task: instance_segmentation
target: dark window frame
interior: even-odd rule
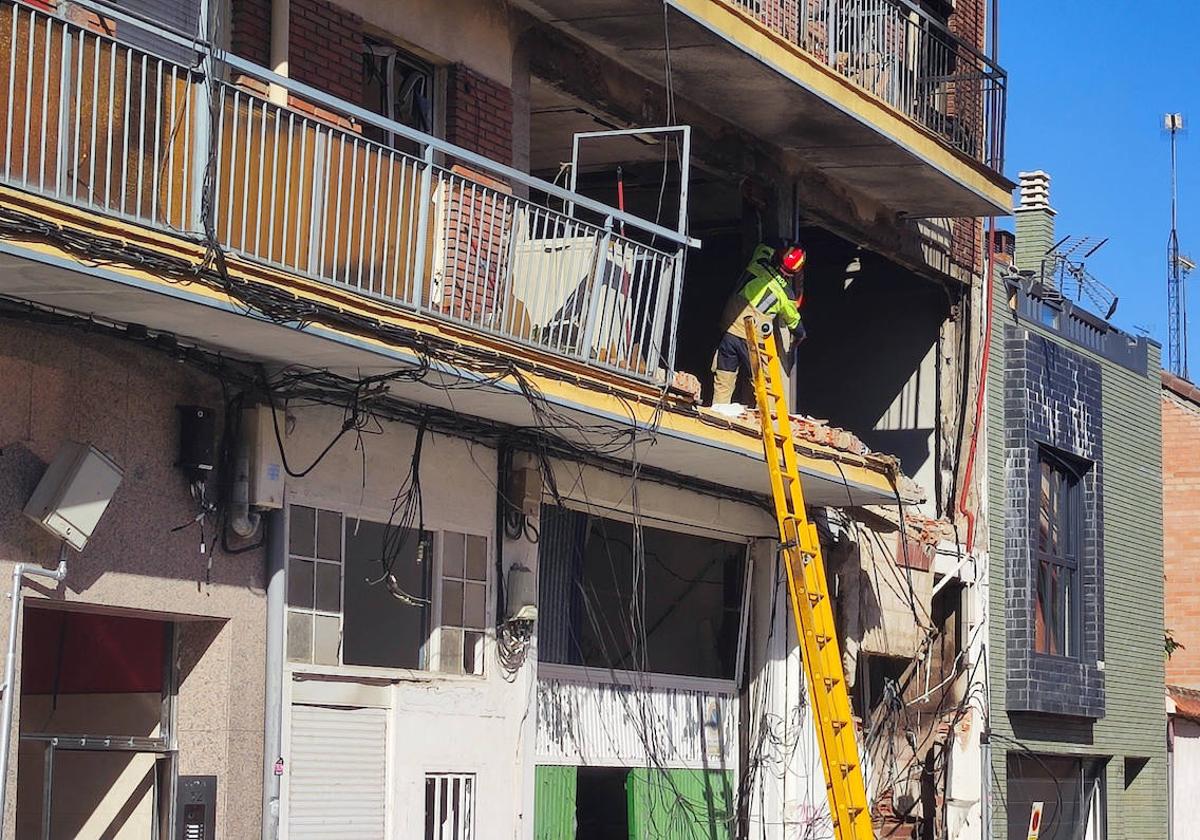
[[[1082,612],[1081,572],[1083,556],[1085,480],[1092,464],[1044,445],[1039,445],[1036,477],[1036,527],[1033,539],[1034,611],[1034,652],[1040,655],[1077,659],[1081,656]]]

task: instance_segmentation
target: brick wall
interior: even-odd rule
[[[362,18],[324,0],[291,0],[289,20],[289,74],[292,78],[355,104],[362,102],[363,78],[362,57],[363,53]],[[268,66],[270,53],[270,0],[232,0],[231,15],[232,25],[231,44],[233,53],[263,66]]]
[[[363,95],[363,55],[362,18],[324,0],[291,0],[289,39],[289,71],[292,78],[355,104],[361,103]]]
[[[231,49],[234,54],[247,60],[266,67],[269,63],[270,43],[270,20],[271,0],[231,0]]]
[[[1164,389],[1162,399],[1164,536],[1166,590],[1166,625],[1176,640],[1186,646],[1173,654],[1167,664],[1167,683],[1200,689],[1200,405]]]
[[[446,139],[450,142],[502,163],[510,164],[513,158],[512,147],[513,103],[510,89],[460,64],[449,67],[446,101]]]

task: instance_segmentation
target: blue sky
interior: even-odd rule
[[[1183,112],[1189,129],[1180,140],[1180,239],[1182,252],[1200,257],[1200,4],[1185,0],[1000,0],[1000,62],[1009,73],[1006,174],[1015,181],[1019,171],[1043,169],[1052,175],[1051,202],[1057,211],[1057,236],[1070,234],[1112,239],[1086,263],[1090,272],[1117,292],[1121,301],[1113,322],[1131,332],[1143,327],[1164,345],[1163,365],[1167,364],[1166,245],[1169,228],[1169,142],[1161,127],[1164,112]],[[1189,287],[1190,371],[1193,379],[1200,379],[1200,272],[1196,272]]]

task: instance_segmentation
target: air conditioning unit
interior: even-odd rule
[[[92,446],[68,441],[61,448],[47,469],[24,509],[26,515],[78,552],[82,551],[104,513],[122,479],[122,470],[107,456]]]

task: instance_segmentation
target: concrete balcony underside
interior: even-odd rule
[[[1012,184],[1000,174],[945,143],[941,138],[756,20],[720,0],[665,0],[674,92],[796,156],[800,163],[817,169],[900,214],[909,217],[977,217],[1008,213]],[[663,4],[649,0],[526,0],[525,4],[535,14],[649,79],[662,80],[666,58]]]
[[[431,370],[423,382],[393,382],[390,394],[396,398],[523,430],[543,425],[516,380],[462,364],[445,364],[366,329],[354,331],[316,319],[305,325],[275,323],[248,309],[244,302],[203,283],[169,278],[119,262],[91,263],[54,244],[32,237],[0,238],[0,296],[122,326],[131,323],[174,334],[180,342],[222,352],[232,358],[274,366],[302,365],[355,378],[429,364]],[[610,452],[617,461],[639,460],[646,468],[765,497],[770,492],[758,435],[642,384],[583,365],[572,366],[548,354],[538,355],[524,347],[350,295],[332,296],[329,288],[233,258],[228,266],[231,276],[268,287],[299,300],[334,306],[355,317],[454,343],[466,354],[503,358],[530,372],[525,379],[572,428],[555,430],[559,436],[575,442],[611,447],[613,429],[637,426],[646,432],[636,446]],[[798,443],[799,459],[809,503],[834,506],[895,503],[894,468],[889,458],[854,455],[816,444]],[[203,250],[193,243],[7,189],[0,189],[0,205],[69,228],[114,235],[167,256],[199,263]]]

